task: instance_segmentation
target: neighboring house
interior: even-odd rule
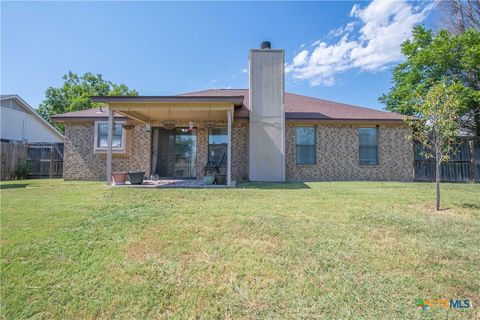
[[[21,98],[17,95],[0,95],[1,109],[0,115],[1,121],[1,141],[5,142],[20,143],[63,143],[64,138],[62,134],[46,121],[29,105]]]
[[[224,157],[222,172],[227,174],[227,182],[249,180],[253,181],[344,180],[386,180],[409,181],[413,179],[413,148],[408,136],[410,132],[401,115],[303,96],[284,92],[284,50],[270,50],[269,43],[263,43],[261,49],[251,49],[249,60],[250,89],[212,89],[173,96],[93,97],[93,101],[107,104],[109,108],[87,110],[59,115],[52,117],[65,125],[64,179],[93,180],[105,179],[108,172],[139,170],[162,177],[203,179],[204,168],[208,161],[215,162]],[[109,125],[113,129],[109,138]],[[112,141],[110,149],[108,141]]]

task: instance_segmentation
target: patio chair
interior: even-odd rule
[[[220,173],[220,167],[226,155],[227,154],[223,153],[219,161],[208,161],[204,169],[204,175],[206,175],[208,170],[213,171],[217,171],[215,172]]]

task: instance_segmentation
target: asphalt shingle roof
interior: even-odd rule
[[[343,120],[360,121],[364,120],[381,121],[401,121],[406,118],[404,115],[346,104],[322,99],[289,93],[285,93],[285,116],[287,120]],[[235,109],[235,118],[248,118],[250,109],[249,102],[249,89],[211,89],[207,90],[180,94],[179,96],[218,97],[244,96],[243,105]],[[77,111],[54,116],[53,119],[63,120],[81,118],[98,118],[107,117],[108,115],[105,109],[101,110],[96,109]]]
[[[352,105],[295,94],[286,92],[285,95],[285,109],[286,119],[338,120],[402,120],[406,117],[399,114],[356,106]],[[200,95],[211,96],[220,96],[224,95],[229,96],[244,96],[244,105],[234,113],[236,117],[248,117],[250,108],[249,103],[249,89],[209,89],[209,90],[187,93],[181,95],[202,96]]]

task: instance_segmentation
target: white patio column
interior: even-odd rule
[[[107,166],[106,170],[107,180],[107,184],[110,185],[112,184],[112,151],[113,129],[113,112],[109,107],[108,124],[107,146]]]
[[[228,138],[227,157],[228,161],[227,162],[227,185],[231,185],[231,170],[232,154],[231,150],[232,132],[232,111],[228,109],[227,113],[228,129]]]

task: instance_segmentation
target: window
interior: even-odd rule
[[[208,160],[210,162],[218,162],[222,157],[225,153],[224,161],[222,164],[226,162],[227,151],[228,141],[228,129],[225,127],[217,127],[210,129],[209,133]]]
[[[299,165],[310,165],[316,163],[316,158],[315,127],[296,127],[296,163]]]
[[[378,149],[377,128],[359,128],[359,158],[360,164],[369,165],[378,165]]]
[[[95,149],[98,150],[103,150],[101,151],[107,150],[108,132],[108,122],[96,122],[95,133]],[[123,150],[124,146],[124,132],[122,127],[122,123],[115,122],[113,130],[112,143],[112,148],[115,150]]]

